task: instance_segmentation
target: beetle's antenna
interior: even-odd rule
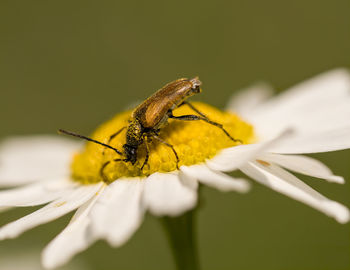
[[[105,144],[96,140],[90,138],[85,136],[68,131],[61,129],[59,129],[58,132],[59,133],[76,137],[92,142],[96,143],[111,149],[113,150],[120,155],[124,156],[122,155],[124,154],[115,148],[107,144]]]

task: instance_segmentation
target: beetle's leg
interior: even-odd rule
[[[157,135],[156,134],[152,134],[153,139],[154,138],[163,144],[171,148],[176,158],[176,168],[179,169],[178,165],[179,163],[179,159],[178,155],[173,146],[162,139]]]
[[[112,162],[110,161],[108,161],[104,163],[100,169],[100,175],[105,183],[108,184],[109,184],[108,180],[105,174],[104,175],[104,171],[107,166],[108,165]],[[129,160],[125,159],[115,159],[112,161],[116,162],[121,161],[127,162]]]
[[[201,112],[195,107],[190,103],[186,101],[184,101],[178,106],[187,105],[191,108],[191,109],[197,113],[202,117],[206,119],[199,119],[197,120],[202,120],[207,122],[208,123],[218,127],[222,129],[225,133],[231,140],[241,142],[242,144],[242,141],[238,139],[235,139],[231,136],[229,134],[223,127],[223,125],[210,120],[206,115]],[[173,116],[172,114],[171,117]],[[196,119],[191,119],[194,120]]]
[[[237,142],[243,143],[240,139],[236,139],[231,136],[226,130],[223,126],[223,125],[216,122],[212,121],[205,117],[194,115],[188,115],[176,116],[172,115],[172,112],[169,113],[169,118],[180,120],[189,121],[194,121],[201,120],[206,122],[221,129],[232,141]]]
[[[116,132],[110,136],[107,144],[111,144],[109,143],[118,135],[127,127],[125,126],[123,127]],[[104,156],[105,152],[105,150],[106,150],[105,148],[102,153]]]
[[[201,116],[207,119],[208,119],[208,117],[197,109],[190,103],[186,101],[183,101],[178,107],[185,105],[188,105],[190,108]]]
[[[149,151],[148,138],[149,137],[145,136],[145,140],[144,142],[145,144],[146,154],[144,162],[141,168],[141,172],[143,170],[144,166],[148,163],[150,150]]]
[[[104,163],[100,169],[100,175],[105,183],[109,183],[108,182],[106,175],[105,177],[104,170],[110,162],[111,161],[108,161]]]
[[[123,127],[119,130],[110,136],[109,141],[108,139],[108,143],[110,143],[112,139],[113,139],[123,131],[126,127],[125,125],[124,127]]]

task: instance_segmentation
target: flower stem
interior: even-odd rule
[[[176,217],[165,217],[161,218],[162,223],[168,238],[174,257],[176,265],[178,270],[199,270],[199,264],[197,250],[197,246],[195,242],[195,215],[196,210],[191,210],[180,216]]]

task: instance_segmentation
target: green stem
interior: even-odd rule
[[[165,217],[161,218],[162,223],[168,238],[174,257],[176,265],[178,270],[199,270],[199,264],[197,250],[197,246],[195,242],[195,214],[196,210],[192,210],[180,216],[176,217]]]

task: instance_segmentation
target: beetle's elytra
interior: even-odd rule
[[[106,180],[104,173],[105,167],[112,162],[130,162],[134,165],[138,158],[138,148],[144,143],[146,151],[146,156],[141,169],[142,170],[147,163],[149,158],[149,143],[153,139],[171,148],[176,158],[178,168],[179,159],[177,153],[172,145],[159,137],[159,132],[164,125],[167,124],[169,118],[186,121],[196,121],[201,120],[219,128],[234,142],[241,141],[232,137],[224,128],[221,124],[210,120],[207,116],[199,111],[190,103],[185,100],[193,95],[201,92],[201,82],[198,77],[190,79],[182,78],[169,83],[156,92],[135,108],[131,115],[128,125],[122,128],[110,136],[107,144],[95,140],[82,135],[60,129],[59,132],[65,134],[77,137],[96,143],[113,150],[123,157],[117,159],[105,162],[100,169],[100,173],[103,179]],[[126,127],[126,142],[123,146],[123,150],[119,150],[109,145],[112,140],[125,129]],[[196,114],[177,116],[172,115],[174,109],[184,105],[189,106]]]

